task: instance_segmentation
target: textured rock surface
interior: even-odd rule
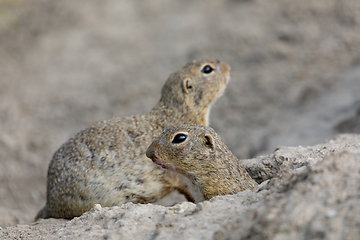
[[[9,239],[23,236],[29,239],[57,239],[61,238],[66,239],[357,239],[360,233],[360,135],[340,135],[335,139],[323,144],[310,147],[284,147],[270,155],[244,161],[253,170],[252,174],[262,172],[269,180],[264,182],[253,190],[247,190],[236,195],[216,197],[210,200],[197,204],[186,202],[170,207],[149,204],[145,205],[128,203],[119,207],[103,208],[99,205],[95,205],[93,209],[79,217],[70,221],[60,220],[42,220],[32,226],[21,225],[0,231],[0,239]]]

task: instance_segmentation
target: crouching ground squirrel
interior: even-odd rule
[[[173,172],[160,168],[145,156],[146,150],[153,139],[168,127],[180,124],[191,124],[208,125],[208,118],[211,105],[223,92],[229,79],[230,69],[228,65],[217,60],[212,60],[195,61],[189,62],[180,70],[170,75],[162,89],[160,100],[150,113],[124,118],[115,118],[101,122],[80,132],[64,143],[54,155],[48,168],[46,205],[40,210],[35,219],[42,218],[73,218],[89,210],[97,203],[105,207],[119,205],[127,202],[140,203],[148,203],[157,201],[174,190],[181,192],[189,199],[193,199],[183,177]]]
[[[245,169],[239,164],[239,160],[235,157],[223,142],[216,132],[210,127],[195,125],[179,125],[168,129],[152,142],[147,151],[146,154],[154,163],[166,169],[179,173],[187,178],[189,187],[196,203],[206,200],[219,195],[234,194],[241,191],[254,188],[257,184],[248,174]]]

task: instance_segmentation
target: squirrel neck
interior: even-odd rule
[[[211,169],[209,168],[207,173],[203,173],[204,169],[201,169],[202,173],[196,175],[200,177],[196,177],[190,180],[194,185],[198,185],[198,189],[203,197],[204,200],[208,200],[215,196],[230,194],[234,194],[242,190],[240,182],[241,176],[238,170],[236,159],[234,163],[231,160],[224,162],[222,167],[216,169]]]
[[[194,107],[187,106],[184,104],[180,106],[169,106],[161,101],[151,110],[150,114],[152,115],[159,116],[172,125],[176,124],[194,124],[208,126],[208,117],[210,109],[206,108],[200,110],[194,109]]]

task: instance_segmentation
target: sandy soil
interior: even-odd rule
[[[210,124],[220,135],[235,155],[241,158],[250,158],[273,152],[279,146],[307,146],[321,143],[339,133],[360,133],[360,4],[359,0],[277,1],[237,0],[196,2],[190,1],[169,1],[158,0],[149,2],[131,1],[48,1],[2,0],[0,4],[0,225],[3,229],[20,224],[30,224],[37,211],[44,205],[47,167],[52,155],[67,139],[80,130],[98,121],[118,116],[147,113],[158,100],[161,87],[170,73],[176,70],[189,60],[215,56],[232,66],[232,78],[224,95],[213,107]],[[46,220],[62,224],[62,220]],[[170,204],[176,197],[162,203]],[[27,225],[18,227],[33,229]]]

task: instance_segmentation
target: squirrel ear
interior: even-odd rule
[[[211,149],[213,150],[215,149],[214,140],[213,142],[213,137],[211,135],[207,134],[205,134],[204,137],[205,141],[205,145]]]
[[[185,93],[187,94],[191,91],[193,90],[193,86],[192,82],[190,78],[185,78],[183,82],[183,88]]]

